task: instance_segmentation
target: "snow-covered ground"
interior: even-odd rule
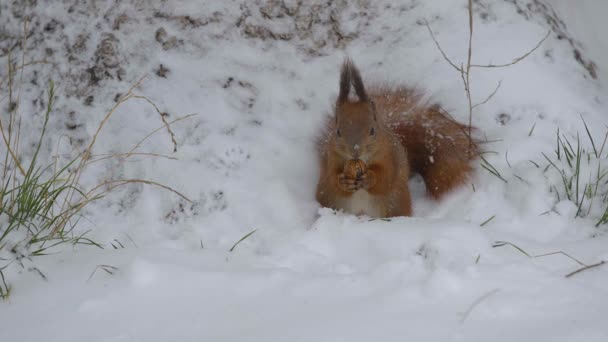
[[[439,203],[426,198],[421,180],[414,177],[414,217],[372,221],[319,208],[314,198],[317,170],[313,142],[336,94],[339,66],[346,54],[355,60],[367,80],[409,84],[425,89],[460,121],[469,120],[461,76],[447,64],[430,38],[423,21],[427,19],[447,55],[458,64],[466,60],[468,29],[467,1],[180,1],[160,2],[149,0],[76,2],[60,0],[0,2],[0,75],[6,75],[7,49],[18,44],[25,16],[31,16],[26,60],[47,60],[55,64],[36,64],[24,70],[20,105],[25,159],[42,123],[42,92],[51,77],[58,85],[58,101],[43,154],[67,160],[83,149],[116,99],[147,74],[135,93],[153,100],[169,121],[193,113],[198,114],[171,125],[177,139],[177,152],[164,128],[141,145],[140,152],[168,155],[178,160],[145,156],[101,161],[88,169],[81,181],[86,189],[106,179],[140,178],[165,183],[193,200],[192,204],[169,192],[139,184],[125,186],[87,208],[78,230],[107,248],[79,247],[32,260],[23,270],[15,265],[5,270],[14,288],[8,301],[0,303],[0,341],[604,341],[608,341],[608,268],[596,267],[566,279],[565,275],[582,267],[564,254],[535,257],[560,250],[588,265],[608,259],[607,226],[594,227],[602,209],[596,201],[585,218],[573,218],[577,207],[555,194],[562,179],[546,167],[556,148],[556,130],[590,149],[581,115],[598,141],[606,132],[608,56],[600,32],[608,28],[597,16],[587,27],[579,13],[599,13],[605,6],[599,1],[577,1],[575,6],[555,0],[475,0],[474,64],[507,63],[534,47],[550,29],[550,36],[539,49],[517,65],[499,69],[474,69],[471,78],[474,103],[481,102],[502,82],[494,98],[475,109],[473,121],[485,142],[486,157],[505,181],[478,167],[472,183]],[[99,136],[94,154],[126,152],[163,123],[153,106],[138,98],[121,105]],[[255,233],[228,251],[240,238],[255,229]],[[47,281],[26,267],[35,267],[46,275]],[[584,178],[593,168],[583,162]],[[3,112],[8,104],[1,94]]]

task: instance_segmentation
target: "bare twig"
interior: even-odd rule
[[[501,86],[502,81],[499,81],[495,89],[494,90],[485,100],[480,103],[473,105],[472,109],[473,108],[474,109],[477,107],[485,104],[494,97]]]
[[[89,281],[94,275],[97,271],[99,269],[101,269],[107,273],[107,274],[112,275],[117,271],[119,270],[119,268],[111,265],[98,265],[91,274],[88,278],[87,281]]]
[[[593,268],[598,267],[606,263],[603,259],[602,261],[599,262],[591,265],[588,265],[579,269],[576,270],[564,276],[567,278],[571,277],[579,273],[587,270]]]
[[[470,66],[473,68],[499,68],[511,66],[520,62],[526,58],[540,47],[549,36],[551,32],[552,31],[548,31],[546,35],[538,42],[536,46],[521,56],[514,59],[510,62],[509,63],[497,64],[489,64],[485,65],[473,64]]]
[[[469,28],[468,47],[466,60],[466,64],[463,63],[459,66],[449,58],[436,38],[428,22],[425,19],[425,24],[433,41],[443,57],[455,70],[459,72],[462,79],[465,92],[467,98],[469,119],[468,122],[468,135],[471,139],[472,133],[472,118],[474,109],[488,102],[495,96],[501,85],[500,81],[494,90],[485,100],[480,103],[473,105],[471,90],[471,68],[497,68],[511,66],[523,60],[539,48],[548,37],[551,31],[548,32],[543,39],[539,41],[535,47],[524,54],[516,58],[512,62],[501,64],[492,64],[484,65],[472,63],[472,39],[474,31],[473,8],[473,0],[468,0],[468,10]],[[469,145],[469,150],[471,153],[474,149]],[[473,140],[470,139],[470,144],[473,145]]]
[[[436,38],[428,22],[425,19],[425,24],[436,46],[444,58],[452,67],[458,71],[462,71],[462,68],[457,66],[458,65],[454,64],[444,51],[439,43]]]

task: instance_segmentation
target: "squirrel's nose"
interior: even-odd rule
[[[357,144],[356,143],[353,147],[353,154],[355,158],[358,158],[360,154],[360,146]]]

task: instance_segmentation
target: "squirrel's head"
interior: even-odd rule
[[[335,140],[338,153],[346,159],[361,159],[367,162],[371,156],[375,154],[377,147],[376,141],[382,128],[378,123],[375,106],[372,100],[368,96],[366,92],[359,72],[348,58],[344,63],[342,67],[340,79],[340,90],[335,109]],[[349,96],[351,85],[355,90],[355,94],[358,100],[349,100]]]

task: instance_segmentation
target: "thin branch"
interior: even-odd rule
[[[544,38],[539,41],[535,47],[527,52],[521,56],[516,58],[511,62],[502,64],[491,64],[483,65],[475,64],[471,65],[471,67],[478,68],[498,68],[507,67],[518,63],[527,57],[539,48],[549,36],[551,32],[552,31],[548,31]]]
[[[502,81],[499,81],[495,89],[494,90],[485,100],[480,103],[473,105],[472,109],[473,108],[474,109],[477,107],[485,104],[494,97],[501,86]]]
[[[437,40],[430,26],[426,20],[425,19],[425,24],[436,46],[442,55],[445,60],[455,69],[460,72],[462,72],[462,69],[460,68],[450,60],[450,59],[446,54]]]

